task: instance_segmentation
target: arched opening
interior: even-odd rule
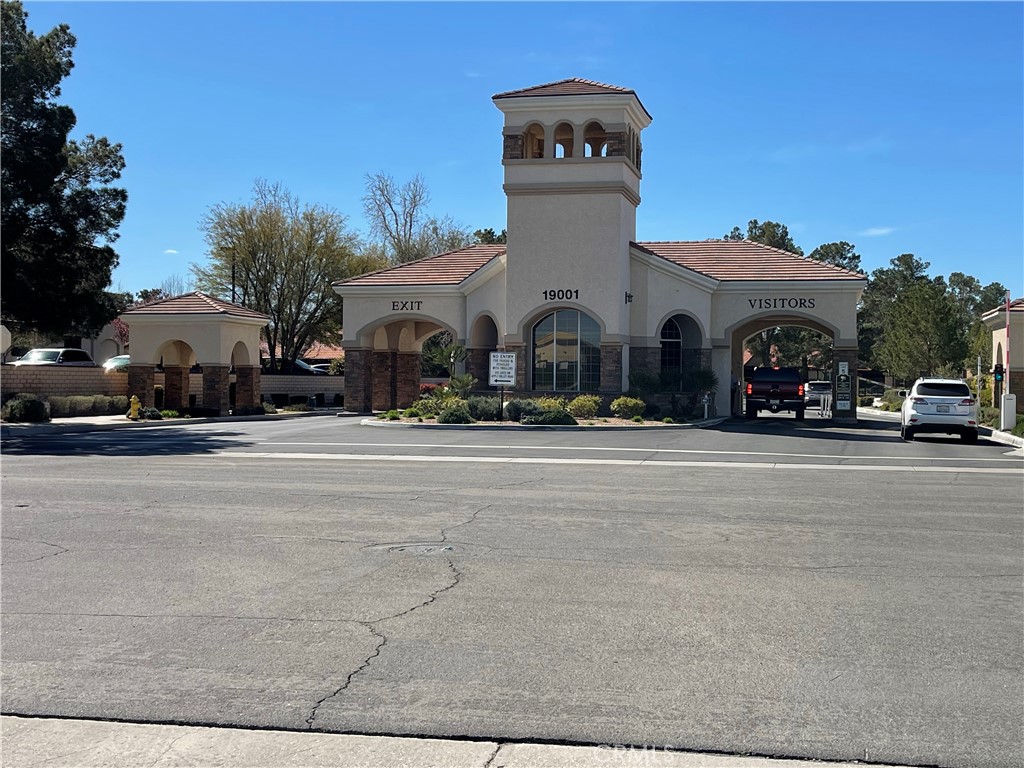
[[[203,388],[199,386],[197,395],[192,395],[192,390],[190,377],[192,368],[197,362],[194,350],[187,342],[180,340],[168,340],[157,349],[157,360],[162,363],[163,377],[162,385],[156,380],[154,387],[154,404],[161,403],[162,408],[184,412],[200,404],[199,397]]]
[[[607,156],[607,134],[603,126],[598,121],[592,121],[585,126],[584,133],[585,157],[602,157]]]
[[[544,129],[542,125],[535,123],[527,127],[523,135],[524,157],[528,159],[538,159],[544,157]]]
[[[663,325],[660,333],[661,361],[660,369],[663,382],[672,389],[685,389],[687,378],[704,366],[705,362],[702,348],[703,342],[701,330],[695,321],[687,315],[677,314],[667,319]]]
[[[497,350],[499,334],[497,326],[493,318],[489,315],[481,315],[474,321],[471,329],[467,348],[466,371],[471,374],[479,381],[481,386],[488,385],[490,353]]]
[[[563,122],[556,125],[554,136],[556,158],[571,158],[573,154],[574,127],[569,123]]]
[[[587,314],[574,309],[559,309],[544,316],[533,326],[531,336],[532,390],[568,392],[597,392],[600,386],[601,353],[600,346],[601,333],[599,324]]]

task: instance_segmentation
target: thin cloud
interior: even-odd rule
[[[180,252],[174,249],[167,249],[163,251],[163,254],[168,255],[175,255],[179,253]]]
[[[483,76],[482,73],[474,71],[465,71],[464,76],[468,78],[479,78]]]
[[[873,227],[864,230],[859,233],[860,236],[871,237],[876,237],[888,235],[895,231],[895,228],[891,227]]]

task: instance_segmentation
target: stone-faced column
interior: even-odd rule
[[[203,363],[203,407],[216,409],[218,415],[226,415],[230,409],[229,394],[229,365],[215,365]]]
[[[128,364],[128,394],[129,400],[134,394],[139,400],[142,407],[153,406],[155,371],[153,366],[148,364]]]
[[[661,351],[660,347],[647,347],[631,346],[629,350],[630,372],[645,372],[656,376],[660,375],[661,367]]]
[[[489,370],[489,354],[491,350],[478,348],[468,349],[468,355],[465,363],[466,371],[475,377],[478,381],[477,387],[482,388],[488,386]]]
[[[531,389],[531,385],[527,375],[526,344],[510,344],[506,343],[504,351],[516,354],[516,383],[511,389],[525,392]]]
[[[421,354],[413,352],[399,352],[397,356],[397,369],[396,373],[397,385],[397,408],[409,408],[419,397]]]
[[[833,356],[834,364],[833,375],[835,382],[835,398],[833,402],[832,415],[834,420],[845,422],[856,422],[858,393],[857,378],[858,348],[835,348]],[[846,363],[847,371],[845,383],[840,371],[842,363]],[[844,386],[849,389],[844,391]]]
[[[600,378],[599,391],[609,393],[617,393],[623,390],[622,376],[623,372],[622,359],[622,345],[618,343],[602,343],[600,349]]]
[[[347,411],[359,413],[369,413],[372,409],[372,378],[371,351],[363,349],[345,349],[345,385],[344,406]]]
[[[189,368],[181,366],[164,366],[164,408],[180,411],[188,407],[190,383],[189,378]]]
[[[371,357],[372,377],[372,409],[378,411],[385,411],[397,408],[397,380],[396,376],[397,360],[397,353],[389,350],[373,351]]]
[[[236,366],[236,409],[247,409],[258,408],[260,404],[261,393],[260,389],[261,383],[261,370],[259,366]]]

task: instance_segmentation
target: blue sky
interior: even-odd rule
[[[94,133],[124,144],[128,209],[116,247],[121,256],[113,288],[132,291],[153,287],[207,259],[200,219],[217,202],[247,202],[256,178],[280,183],[304,202],[325,204],[348,216],[350,229],[366,234],[361,204],[365,175],[383,171],[401,182],[422,173],[431,192],[431,214],[451,216],[468,229],[505,227],[499,112],[489,100],[496,93],[576,76],[634,89],[655,120],[644,133],[644,175],[637,223],[639,240],[695,240],[720,237],[752,218],[782,222],[806,253],[825,241],[854,242],[868,273],[907,251],[930,263],[932,276],[961,271],[1024,293],[1024,3],[1008,3],[590,3],[287,3],[25,2],[29,27],[38,34],[66,21],[78,39],[74,69],[59,98],[79,116],[75,136]]]

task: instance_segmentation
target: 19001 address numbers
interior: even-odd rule
[[[545,301],[571,300],[570,299],[578,300],[579,296],[579,289],[558,289],[556,290],[543,290],[543,296]]]

